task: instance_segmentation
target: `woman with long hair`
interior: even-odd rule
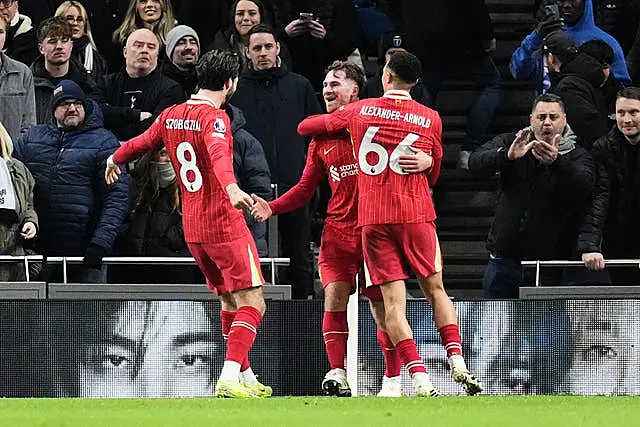
[[[171,2],[170,0],[130,0],[123,22],[113,33],[113,42],[123,47],[127,38],[134,30],[145,28],[150,29],[158,38],[160,42],[164,45],[166,40],[166,35],[175,25],[175,18]]]
[[[55,12],[55,16],[60,16],[66,19],[72,27],[73,32],[72,37],[73,43],[72,58],[77,61],[96,82],[100,81],[103,75],[107,73],[107,64],[105,59],[99,54],[92,34],[87,12],[83,5],[79,2],[74,0],[67,0],[60,5]]]
[[[2,123],[0,123],[0,254],[7,255],[21,256],[25,254],[23,246],[24,241],[32,239],[36,236],[38,220],[33,204],[33,194],[34,180],[31,174],[22,162],[12,157],[13,145],[11,138]],[[9,281],[20,281],[25,280],[24,265],[12,263],[0,263],[0,282]]]
[[[210,49],[218,49],[236,52],[240,58],[243,69],[247,62],[246,50],[247,46],[247,33],[254,27],[259,24],[267,24],[271,25],[272,20],[271,15],[261,0],[235,0],[230,9],[229,26],[226,30],[219,30]],[[281,45],[281,50],[280,57],[285,63],[289,63],[289,56],[285,47]]]
[[[165,148],[145,154],[137,163],[131,174],[133,181],[131,193],[129,215],[125,221],[116,243],[116,251],[119,256],[148,256],[163,257],[190,256],[183,232],[181,206],[177,179]],[[186,275],[182,268],[173,268],[169,271],[146,266],[139,267],[122,267],[117,269],[121,274],[115,273],[109,281],[145,283],[191,283],[193,275]],[[191,273],[192,267],[186,267]]]

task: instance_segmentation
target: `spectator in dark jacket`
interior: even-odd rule
[[[629,71],[634,84],[636,85],[640,85],[640,26],[638,26],[637,34],[628,55],[627,59]]]
[[[132,189],[129,201],[129,212],[117,240],[115,252],[119,255],[126,256],[171,257],[187,257],[191,256],[184,238],[179,191],[175,173],[165,148],[147,153],[136,163],[131,175],[132,179]],[[110,268],[109,280],[118,283],[193,283],[196,275],[193,267],[174,266],[169,269],[158,268],[151,266],[119,266],[115,268]]]
[[[101,83],[101,87],[106,104],[103,108],[105,116],[105,127],[113,132],[120,141],[125,141],[141,134],[150,126],[158,115],[168,107],[185,101],[184,92],[178,83],[170,79],[157,70],[158,58],[160,43],[155,34],[147,29],[141,29],[133,32],[127,40],[124,54],[126,65],[125,69],[117,73],[104,76]]]
[[[243,69],[247,66],[248,59],[246,55],[247,43],[247,36],[250,30],[255,26],[260,24],[273,25],[270,14],[260,0],[236,0],[231,6],[229,13],[229,23],[226,29],[217,32],[211,48],[232,51],[237,53],[241,60],[241,68]],[[284,44],[280,41],[280,58],[287,66],[291,66],[289,54]]]
[[[200,43],[198,35],[193,29],[185,25],[180,25],[173,28],[167,35],[167,39],[165,49],[166,56],[160,67],[162,73],[171,79],[180,84],[183,90],[185,99],[187,99],[196,92],[197,82],[195,67],[199,59],[200,49]]]
[[[578,46],[589,40],[600,39],[606,42],[614,51],[614,60],[612,64],[612,72],[619,81],[624,84],[631,83],[623,51],[616,39],[595,25],[593,11],[592,0],[561,0],[559,4],[560,8],[560,16],[555,16],[551,13],[547,13],[533,32],[524,39],[519,48],[515,50],[511,57],[510,66],[511,73],[516,80],[535,80],[538,85],[538,93],[547,92],[549,83],[542,57],[536,53],[542,48],[543,39],[553,32],[561,29],[569,33]]]
[[[233,105],[229,105],[226,111],[231,121],[231,127],[234,143],[233,162],[236,179],[241,189],[249,194],[255,194],[266,200],[272,200],[271,179],[268,164],[262,146],[258,140],[245,129],[246,121],[242,111]],[[267,227],[266,223],[257,221],[249,211],[245,209],[244,214],[247,225],[256,243],[259,256],[264,257],[268,256],[268,249],[266,237]]]
[[[360,97],[361,99],[368,98],[377,98],[383,96],[384,92],[382,84],[382,71],[384,66],[395,52],[402,51],[412,52],[406,40],[406,35],[399,33],[389,33],[384,35],[379,39],[378,50],[378,72],[367,80]],[[411,88],[410,92],[412,99],[426,106],[433,107],[429,93],[421,80]]]
[[[518,298],[518,287],[524,284],[523,270],[520,264],[521,260],[570,259],[574,254],[579,225],[576,220],[584,214],[595,184],[595,166],[589,153],[579,145],[577,138],[566,123],[566,117],[561,100],[557,95],[545,94],[535,100],[530,119],[530,126],[518,132],[499,135],[472,153],[469,160],[469,171],[479,176],[488,177],[500,173],[501,190],[487,244],[491,256],[483,281],[483,289],[485,298]]]
[[[94,41],[88,14],[84,7],[80,2],[73,0],[66,0],[56,10],[55,16],[61,16],[67,20],[72,28],[72,40],[73,42],[72,57],[77,63],[82,65],[86,72],[97,82],[107,73],[107,63],[104,57],[98,53],[97,47]]]
[[[326,67],[336,60],[346,60],[362,43],[362,33],[354,5],[352,0],[305,0],[292,2],[283,0],[272,0],[276,16],[275,21],[277,26],[280,21],[284,27],[278,27],[278,31],[284,29],[283,42],[288,48],[293,66],[292,70],[308,78],[316,91],[321,92]]]
[[[305,78],[287,70],[278,57],[279,45],[274,31],[268,27],[259,24],[250,31],[248,55],[251,62],[240,77],[236,92],[232,99],[232,103],[241,109],[247,121],[246,130],[256,137],[263,147],[271,173],[272,182],[278,185],[278,194],[282,194],[298,182],[305,164],[306,140],[297,133],[297,125],[308,116],[320,113],[321,109],[310,82]],[[293,298],[305,298],[312,293],[313,280],[310,247],[310,223],[308,206],[278,218],[279,231],[281,236],[283,256],[291,258],[291,263],[285,283],[292,284]]]
[[[593,156],[599,166],[600,177],[597,191],[586,216],[578,246],[579,251],[586,266],[593,270],[602,270],[605,266],[604,259],[635,259],[640,257],[640,155],[639,147],[640,139],[640,88],[630,86],[620,91],[616,104],[616,126],[605,136],[596,141],[592,149]],[[640,285],[640,274],[637,266],[632,268],[609,268],[612,285]]]
[[[489,12],[484,0],[397,0],[389,3],[389,12],[399,31],[406,33],[414,54],[421,59],[423,72],[423,82],[430,94],[432,103],[436,103],[441,82],[454,76],[472,81],[481,91],[469,111],[464,143],[459,156],[458,166],[466,169],[470,152],[481,145],[488,137],[489,126],[500,100],[501,92],[501,77],[491,57],[496,48],[496,40]]]
[[[611,71],[611,65],[613,61],[614,55],[613,49],[602,40],[591,40],[581,45],[577,50],[588,55],[595,59],[600,63],[605,80],[604,84],[599,88],[604,97],[607,108],[608,117],[611,122],[615,121],[615,108],[617,93],[624,87],[615,77]]]
[[[27,16],[20,14],[18,10],[19,1],[15,0],[0,0],[0,19],[2,19],[8,24],[4,53],[13,59],[29,66],[38,55],[36,35],[35,29],[33,28],[31,19]]]
[[[543,51],[548,65],[551,82],[550,92],[559,96],[564,103],[568,123],[571,128],[585,148],[589,149],[595,140],[606,134],[609,128],[608,115],[608,110],[604,96],[600,89],[605,80],[601,65],[589,55],[579,52],[570,35],[562,31],[556,31],[547,36],[544,41]]]
[[[51,100],[53,96],[53,91],[60,81],[67,79],[72,80],[91,98],[98,103],[102,100],[95,82],[85,71],[82,66],[71,59],[72,41],[72,29],[68,22],[62,17],[54,17],[43,22],[38,30],[39,47],[42,53],[34,62],[31,67],[34,79],[36,106],[36,120],[38,124],[53,123],[51,112]]]
[[[87,97],[79,86],[70,80],[63,80],[55,89],[52,107],[56,124],[46,124],[34,126],[20,136],[15,145],[14,155],[26,165],[35,178],[34,202],[40,221],[40,236],[37,243],[39,251],[45,255],[60,256],[85,256],[85,269],[70,272],[71,281],[103,282],[106,278],[106,266],[102,267],[102,257],[111,252],[118,230],[127,211],[128,191],[128,179],[121,180],[115,185],[107,186],[104,180],[104,173],[107,158],[120,146],[117,139],[103,128],[101,110],[91,99]]]

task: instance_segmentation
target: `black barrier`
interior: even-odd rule
[[[0,301],[0,397],[165,397],[210,396],[224,359],[224,345],[220,331],[219,304],[213,301],[79,301],[44,300],[40,301]],[[554,301],[504,301],[456,302],[467,364],[484,383],[488,394],[520,393],[640,394],[637,372],[640,343],[640,300],[558,300]],[[320,393],[320,384],[328,366],[324,350],[321,328],[323,306],[321,301],[269,301],[267,313],[250,356],[254,370],[263,382],[272,386],[276,395],[312,395]],[[462,390],[450,380],[445,354],[432,321],[430,305],[424,300],[409,300],[408,313],[419,348],[435,384],[445,393],[456,394]],[[377,393],[383,373],[382,359],[375,339],[375,328],[365,301],[359,303],[358,366],[358,391],[360,395]],[[410,394],[409,378],[403,371],[403,389]]]

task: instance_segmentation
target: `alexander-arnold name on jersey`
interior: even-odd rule
[[[431,124],[431,120],[422,116],[411,113],[403,113],[399,111],[372,106],[363,106],[360,111],[360,115],[366,116],[377,117],[384,119],[395,121],[403,121],[426,128],[430,128]]]

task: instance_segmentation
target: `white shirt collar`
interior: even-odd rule
[[[403,99],[410,100],[412,99],[410,94],[409,91],[401,90],[388,90],[383,96],[383,97],[393,99],[397,99],[401,100]]]
[[[214,101],[207,97],[203,95],[201,95],[193,94],[187,102],[188,104],[192,105],[196,105],[207,104],[215,108],[219,108],[214,102]]]

